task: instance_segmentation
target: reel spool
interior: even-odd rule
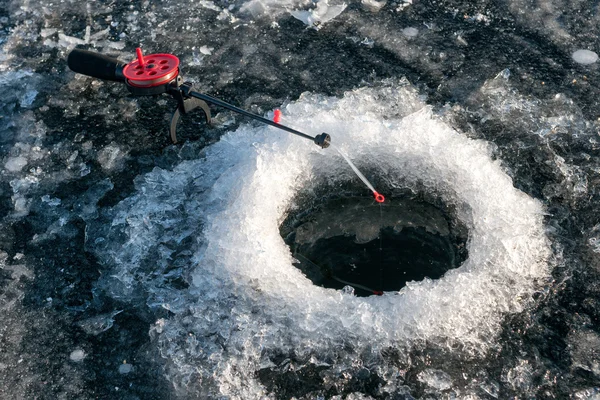
[[[159,87],[169,83],[178,77],[179,73],[179,60],[176,56],[169,54],[155,54],[144,56],[141,49],[137,47],[136,51],[137,55],[137,59],[124,66],[122,73],[126,83],[129,87],[143,89],[147,89]]]

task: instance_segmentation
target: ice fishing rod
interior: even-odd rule
[[[131,94],[137,96],[148,96],[166,93],[172,96],[178,103],[177,107],[172,116],[170,124],[170,136],[173,142],[177,144],[176,129],[181,114],[186,114],[197,108],[201,108],[206,117],[207,123],[211,123],[211,115],[208,103],[230,110],[266,124],[310,140],[322,148],[327,148],[330,144],[331,138],[329,134],[322,133],[314,137],[299,131],[278,123],[278,118],[274,121],[242,109],[216,98],[196,91],[191,82],[184,82],[180,74],[179,59],[171,54],[161,54],[143,55],[141,49],[136,48],[137,59],[129,63],[126,63],[99,53],[79,49],[75,49],[70,52],[67,59],[68,66],[72,71],[99,79],[124,83]]]

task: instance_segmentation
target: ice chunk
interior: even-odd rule
[[[86,334],[94,336],[106,331],[112,327],[114,323],[114,317],[123,311],[121,310],[109,313],[101,314],[78,322],[77,324]]]
[[[214,48],[213,48],[205,45],[201,46],[199,50],[200,52],[201,53],[205,55],[211,55]]]
[[[13,172],[18,172],[20,171],[26,166],[28,162],[27,158],[21,156],[18,156],[14,157],[9,157],[5,163],[5,167],[8,171]]]
[[[573,394],[572,398],[576,400],[600,400],[600,388],[595,387],[591,387],[583,390],[578,391]]]
[[[208,0],[200,0],[199,4],[202,7],[209,10],[220,12],[222,9],[218,6],[212,1]]]
[[[31,200],[23,195],[18,193],[10,197],[13,201],[14,211],[13,216],[20,217],[28,215],[30,208],[31,204]]]
[[[106,47],[117,50],[122,50],[125,46],[125,42],[114,42],[106,39],[110,31],[110,27],[92,34],[90,26],[87,26],[85,31],[84,38],[82,39],[75,37],[66,35],[60,31],[58,34],[58,41],[54,42],[48,38],[44,41],[44,45],[51,47],[63,47],[70,49],[78,45],[91,45],[94,47]]]
[[[427,369],[418,374],[417,378],[428,386],[437,390],[446,390],[452,388],[452,380],[450,376],[445,372],[441,370],[433,369]]]
[[[369,10],[373,12],[376,12],[386,5],[387,1],[388,0],[383,0],[379,1],[375,0],[362,0],[362,4]]]
[[[419,32],[417,28],[411,27],[407,27],[402,30],[402,34],[407,37],[415,37],[417,36]]]
[[[251,13],[254,17],[258,17],[266,13],[267,7],[261,0],[251,0],[247,2],[241,7],[241,11]]]
[[[98,154],[97,159],[103,169],[107,171],[117,171],[122,169],[127,158],[127,152],[122,150],[117,144],[111,143],[102,149]]]
[[[45,195],[41,197],[41,200],[51,206],[57,206],[61,204],[61,200],[58,198],[52,198],[48,195]]]
[[[290,15],[303,22],[308,26],[318,29],[325,23],[335,18],[339,15],[346,9],[347,5],[344,3],[337,5],[329,5],[329,0],[322,0],[317,3],[317,7],[308,11],[298,10],[292,11]]]
[[[66,35],[63,33],[59,33],[58,38],[59,36],[59,40],[58,44],[64,47],[70,48],[75,46],[78,45],[84,45],[86,44],[85,40],[70,36]]]
[[[396,7],[396,11],[400,11],[409,6],[412,5],[413,1],[414,0],[403,0],[396,2],[399,3],[397,9]]]
[[[256,18],[262,17],[266,15],[275,16],[284,12],[288,9],[297,5],[306,3],[306,0],[251,0],[244,3],[240,10],[243,12],[249,13]]]
[[[124,361],[123,364],[120,365],[118,369],[119,373],[124,375],[129,373],[132,372],[133,368],[132,364],[129,364]]]
[[[574,368],[580,368],[592,374],[596,377],[600,377],[600,336],[592,330],[585,330],[571,334],[569,338],[569,345],[572,362]]]
[[[33,103],[36,97],[37,97],[38,92],[39,91],[31,89],[24,93],[20,100],[20,106],[24,108],[26,108],[30,107]]]
[[[86,353],[81,349],[77,349],[71,352],[69,357],[70,359],[71,360],[75,362],[80,362],[84,360],[86,356]]]
[[[499,398],[500,389],[500,385],[496,382],[495,381],[491,381],[489,382],[484,382],[480,383],[479,387],[486,393],[494,398]]]
[[[42,38],[46,38],[53,35],[57,32],[57,29],[55,28],[43,28],[42,30],[41,28],[40,34]]]
[[[514,367],[506,370],[503,374],[504,381],[506,381],[514,390],[518,390],[526,392],[530,391],[532,387],[533,383],[532,381],[534,372],[532,366],[528,360],[519,359]]]
[[[73,206],[73,210],[83,219],[87,221],[96,217],[98,213],[97,206],[98,201],[108,192],[114,188],[114,184],[107,178],[98,182],[92,186],[82,195],[80,195],[77,201]]]
[[[572,56],[573,60],[578,63],[583,65],[587,65],[595,63],[598,59],[598,54],[592,51],[583,49],[578,50],[571,54],[573,55]]]
[[[350,286],[351,285],[347,285],[342,288],[342,293],[349,295],[354,295],[355,291],[354,287]]]

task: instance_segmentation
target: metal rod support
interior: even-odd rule
[[[190,91],[184,95],[190,96],[227,109],[246,116],[253,119],[272,126],[315,142],[315,137],[306,134],[258,115],[247,111],[232,105],[219,99],[194,91]]]

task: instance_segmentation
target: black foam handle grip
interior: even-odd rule
[[[69,53],[67,60],[68,67],[75,72],[100,79],[114,81],[125,81],[122,72],[123,68],[126,64],[119,60],[96,52],[78,49],[74,49]]]

